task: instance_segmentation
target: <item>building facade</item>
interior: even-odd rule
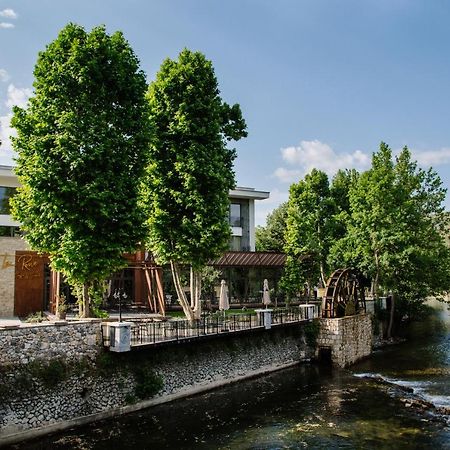
[[[255,201],[269,198],[269,192],[261,191],[256,191],[255,189],[247,187],[236,187],[236,189],[230,191],[229,195],[230,201],[230,210],[229,219],[232,235],[230,246],[230,251],[255,251]]]
[[[49,309],[50,305],[50,272],[47,258],[29,250],[26,241],[20,236],[20,224],[10,217],[9,200],[20,185],[12,167],[8,166],[0,166],[0,317],[9,317],[15,315],[24,316],[33,312]],[[229,194],[230,202],[229,216],[231,232],[230,250],[241,252],[255,252],[255,201],[269,198],[269,192],[261,191],[246,187],[237,187]],[[131,268],[125,269],[121,281],[128,291],[128,297],[138,304],[144,304],[146,294],[141,272]],[[140,260],[139,251],[134,255],[128,255],[127,259],[131,261],[130,267],[137,264]]]

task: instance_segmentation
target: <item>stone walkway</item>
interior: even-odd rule
[[[11,317],[9,318],[0,318],[0,327],[11,326],[15,325],[19,325],[20,326],[22,322],[21,322],[19,318],[15,317]]]

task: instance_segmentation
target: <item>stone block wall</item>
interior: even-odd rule
[[[49,385],[26,372],[26,364],[9,371],[0,371],[0,423],[0,444],[11,443],[50,432],[132,411],[206,390],[239,380],[287,367],[314,357],[314,349],[308,346],[303,325],[296,325],[270,330],[258,330],[248,334],[227,336],[187,343],[142,349],[123,354],[104,351],[94,363],[85,369],[79,363],[75,373],[66,374],[63,379],[54,381]],[[28,354],[28,360],[32,359],[31,354],[46,354],[52,357],[60,354],[50,342],[63,342],[62,346],[69,355],[78,346],[82,334],[83,348],[79,354],[88,352],[98,324],[80,324],[58,328],[42,327],[35,332],[27,330],[27,341],[19,330],[9,330],[7,336],[18,338],[14,353],[10,351],[9,362],[13,355],[17,358],[22,350]],[[161,383],[157,395],[142,400],[137,390],[143,370],[152,370]],[[49,340],[42,335],[43,331],[49,333]],[[70,333],[80,333],[76,336],[69,337]],[[66,337],[56,333],[69,333]],[[107,366],[100,362],[106,359]],[[24,385],[24,374],[28,377]],[[49,344],[45,349],[42,342]],[[5,335],[1,335],[0,340],[4,340]],[[74,346],[68,344],[73,339]]]
[[[17,250],[27,250],[28,248],[27,244],[22,238],[0,237],[0,317],[9,317],[13,316],[14,310],[14,294],[15,272],[15,254]]]
[[[341,367],[345,367],[354,363],[360,359],[371,354],[372,348],[372,324],[371,315],[366,313],[341,318],[325,319],[320,319],[320,332],[317,341],[317,350],[319,354],[325,349],[330,349],[332,363]]]
[[[99,320],[89,320],[77,322],[68,322],[64,325],[57,325],[50,323],[24,325],[16,329],[10,329],[0,328],[0,368],[23,365],[37,360],[42,361],[47,361],[52,359],[61,358],[69,362],[86,358],[94,360],[102,349],[101,332],[101,324]]]

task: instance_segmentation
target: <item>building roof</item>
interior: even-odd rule
[[[269,252],[238,252],[230,251],[227,252],[217,259],[210,262],[210,265],[217,267],[283,267],[287,256],[283,253]]]
[[[261,200],[269,198],[270,194],[269,192],[265,191],[258,191],[253,188],[245,187],[237,187],[234,189],[229,191],[229,197],[234,198],[241,198],[250,199]]]

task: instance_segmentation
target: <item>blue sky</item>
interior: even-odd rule
[[[89,28],[104,23],[109,31],[122,30],[137,54],[150,82],[154,77],[163,59],[176,56],[183,47],[201,51],[213,61],[223,98],[229,103],[239,102],[248,125],[249,137],[237,143],[238,156],[235,166],[238,184],[271,191],[271,198],[257,204],[257,223],[264,223],[266,213],[287,198],[289,186],[315,166],[332,175],[338,168],[355,167],[362,170],[368,167],[371,154],[383,139],[396,151],[407,144],[421,165],[435,167],[447,187],[450,181],[450,2],[445,0],[174,0],[77,0],[0,0],[0,140],[0,164],[12,163],[12,154],[8,140],[11,104],[23,104],[32,91],[32,73],[38,52],[56,37],[60,29],[70,20]]]

